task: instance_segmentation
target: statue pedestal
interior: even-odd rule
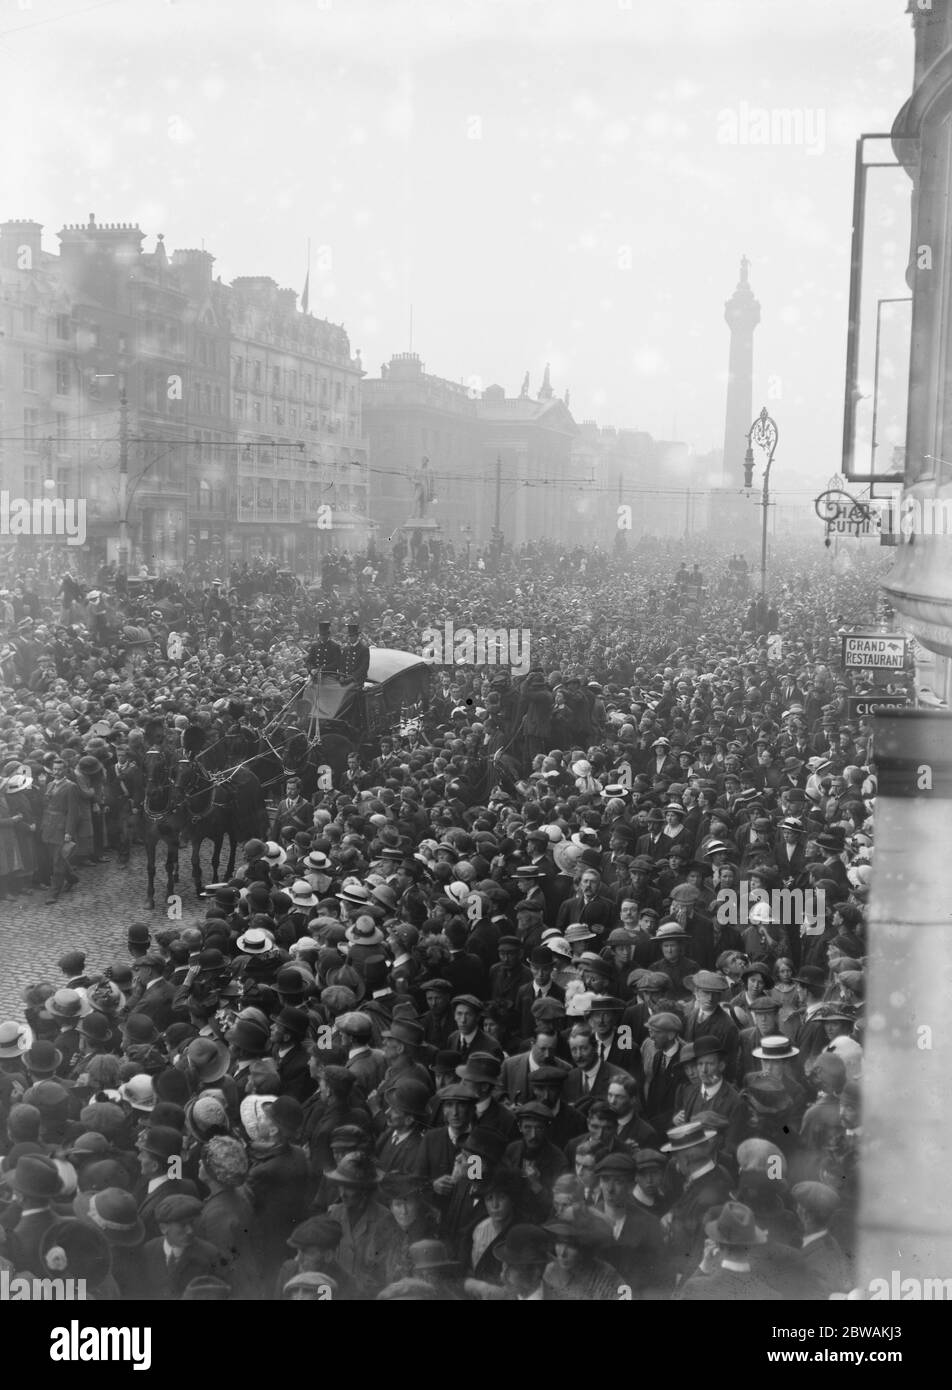
[[[441,530],[440,524],[434,517],[418,516],[409,519],[403,523],[400,529],[405,532],[419,533],[420,539],[437,535]]]

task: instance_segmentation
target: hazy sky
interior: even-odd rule
[[[413,303],[413,346],[433,373],[481,386],[498,380],[514,395],[528,369],[534,395],[548,359],[557,394],[569,385],[573,415],[686,440],[701,452],[722,442],[728,333],[722,313],[746,251],[763,318],[755,340],[755,408],[774,378],[770,403],[782,430],[774,484],[827,476],[839,466],[854,146],[858,133],[887,130],[912,86],[912,30],[901,0],[337,0],[0,0],[0,107],[5,135],[0,216],[39,219],[48,249],[65,221],[139,221],[151,250],[160,231],[170,248],[206,245],[223,279],[261,273],[301,290],[307,237],[312,238],[311,310],[345,324],[368,372],[408,344]],[[770,145],[759,144],[763,110],[797,113]]]

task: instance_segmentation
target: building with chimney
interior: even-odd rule
[[[25,219],[0,224],[0,425],[0,484],[16,495],[85,498],[90,549],[96,559],[117,559],[123,495],[131,562],[152,571],[200,558],[220,565],[261,555],[306,572],[330,549],[365,549],[369,537],[367,448],[361,433],[361,366],[342,327],[297,311],[295,292],[265,277],[239,278],[229,287],[213,276],[214,257],[202,248],[167,253],[161,233],[148,251],[142,229],[131,224],[100,224],[92,213],[87,222],[62,228],[59,255],[42,250],[40,224]]]

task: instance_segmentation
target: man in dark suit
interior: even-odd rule
[[[592,1029],[599,1059],[626,1072],[638,1081],[642,1079],[642,1062],[640,1048],[634,1038],[631,1028],[619,1022],[626,1006],[623,1000],[607,994],[593,995],[586,1017]]]
[[[553,1059],[552,1063],[539,1068],[529,1076],[528,1088],[531,1100],[538,1101],[550,1111],[552,1116],[547,1135],[548,1141],[564,1152],[567,1144],[576,1138],[585,1135],[587,1127],[585,1117],[573,1106],[563,1100],[563,1091],[569,1072],[558,1059]]]
[[[797,989],[796,999],[797,1008],[781,1025],[781,1030],[800,1051],[800,1065],[806,1070],[817,1055],[824,1051],[828,1043],[822,1010],[822,1005],[826,987],[826,972],[817,966],[807,965],[800,968],[794,979]]]
[[[606,891],[614,893],[623,886],[627,886],[630,865],[637,837],[634,828],[624,821],[618,820],[612,824],[609,840],[609,853],[603,860],[601,870],[603,887]]]
[[[664,816],[660,809],[654,808],[648,815],[648,830],[637,839],[635,846],[635,858],[647,858],[654,862],[665,857],[668,852],[668,842],[663,833],[664,825]]]
[[[628,1074],[610,1063],[601,1061],[593,1029],[586,1023],[574,1025],[569,1036],[569,1046],[574,1065],[567,1078],[563,1092],[563,1101],[584,1110],[595,1098],[606,1099],[609,1082],[615,1078],[625,1078]]]
[[[671,1124],[675,1106],[675,1097],[683,1075],[678,1060],[682,1044],[679,1036],[683,1031],[683,1019],[673,1012],[663,1011],[648,1018],[648,1036],[642,1044],[644,1114],[647,1120],[658,1129],[665,1131]]]
[[[529,968],[531,979],[519,987],[516,998],[518,1036],[521,1040],[532,1036],[535,1023],[531,1005],[539,998],[548,997],[562,1003],[565,998],[564,989],[552,980],[554,957],[547,947],[540,946],[533,949],[530,956]]]
[[[292,774],[287,778],[285,788],[285,797],[279,801],[271,826],[271,839],[280,843],[284,827],[291,825],[296,829],[310,827],[312,811],[310,803],[300,793],[300,779]]]
[[[139,1217],[145,1227],[146,1236],[151,1239],[160,1235],[156,1209],[166,1197],[177,1195],[198,1196],[197,1188],[192,1181],[181,1177],[182,1165],[181,1157],[183,1142],[182,1133],[170,1126],[149,1126],[138,1141],[140,1170],[142,1175],[142,1186],[139,1192]]]
[[[141,986],[142,991],[129,1013],[142,1013],[150,1018],[160,1033],[172,1022],[172,1013],[175,996],[175,987],[165,976],[166,962],[158,952],[150,950],[133,964],[133,969],[137,984]]]
[[[448,1037],[446,1050],[459,1052],[464,1060],[473,1052],[487,1052],[502,1057],[502,1049],[498,1041],[480,1027],[480,1023],[483,1013],[483,1006],[480,1000],[472,994],[459,994],[452,999],[451,1004],[456,1028]]]
[[[753,1211],[741,1203],[730,1201],[717,1206],[714,1217],[702,1225],[702,1233],[706,1238],[698,1265],[688,1276],[676,1295],[677,1301],[715,1301],[732,1302],[781,1301],[783,1297],[764,1277],[761,1265],[750,1259],[750,1247],[762,1245],[763,1234],[758,1230]]]
[[[675,1272],[686,1278],[697,1270],[703,1256],[706,1235],[704,1224],[711,1207],[721,1206],[730,1199],[732,1182],[729,1174],[715,1163],[714,1152],[718,1137],[716,1129],[705,1129],[701,1123],[694,1122],[673,1127],[668,1132],[668,1141],[660,1151],[671,1155],[683,1183],[683,1191],[661,1222],[667,1233],[667,1242]]]
[[[732,1155],[741,1137],[746,1119],[744,1104],[738,1092],[724,1078],[725,1065],[720,1044],[715,1038],[702,1036],[693,1041],[697,1071],[697,1080],[687,1086],[683,1094],[682,1113],[674,1118],[680,1123],[689,1123],[701,1114],[709,1112],[722,1116],[728,1124],[723,1139],[723,1150]]]
[[[49,855],[49,861],[52,865],[52,894],[46,905],[56,902],[65,888],[68,892],[79,879],[69,862],[81,832],[81,797],[76,783],[68,778],[65,761],[59,756],[52,761],[50,780],[44,794],[39,838]]]
[[[557,1056],[558,1031],[552,1024],[538,1024],[533,1021],[534,1031],[529,1049],[506,1058],[502,1064],[500,1083],[509,1101],[515,1104],[521,1104],[532,1098],[530,1087],[535,1072],[540,1069],[555,1068],[568,1074],[571,1067]]]
[[[476,1108],[476,1096],[473,1088],[465,1083],[456,1083],[442,1088],[435,1097],[441,1108],[441,1124],[425,1133],[416,1157],[414,1171],[418,1176],[427,1180],[441,1207],[446,1204],[453,1190],[456,1166],[466,1158],[461,1144],[473,1127]]]
[[[489,970],[489,1001],[507,1006],[511,1014],[516,1013],[518,996],[524,986],[531,986],[532,978],[529,968],[523,963],[523,946],[518,937],[507,935],[500,937],[497,948],[498,960]]]
[[[457,1077],[472,1088],[476,1097],[476,1110],[474,1122],[482,1127],[497,1129],[509,1139],[513,1138],[516,1126],[513,1111],[503,1105],[494,1096],[500,1085],[501,1057],[489,1053],[470,1052],[464,1063],[457,1068]]]
[[[309,1073],[309,1059],[303,1043],[310,1026],[310,1015],[304,1009],[286,1005],[279,1013],[272,1026],[271,1032],[272,1052],[279,1073],[281,1093],[292,1096],[302,1104],[313,1092],[316,1086]]]
[[[549,1203],[555,1180],[569,1169],[569,1164],[561,1149],[552,1143],[548,1136],[553,1117],[547,1106],[537,1101],[529,1101],[516,1110],[518,1131],[505,1150],[504,1162],[523,1174],[533,1195],[544,1203]]]
[[[441,968],[441,973],[452,985],[456,994],[472,994],[481,999],[488,997],[488,973],[480,957],[466,949],[468,926],[462,919],[453,919],[446,923],[444,932],[450,947],[449,959]]]
[[[817,1287],[817,1299],[828,1300],[832,1294],[846,1293],[852,1285],[851,1271],[844,1252],[828,1227],[840,1204],[838,1193],[823,1182],[804,1181],[795,1185],[791,1193],[803,1231],[799,1261]]]
[[[29,1273],[36,1277],[43,1277],[47,1272],[41,1260],[39,1249],[43,1236],[58,1217],[50,1205],[61,1191],[61,1180],[54,1161],[43,1154],[26,1153],[19,1158],[12,1176],[12,1184],[22,1203],[20,1207],[13,1206],[9,1209],[10,1219],[16,1221],[4,1248],[13,1262],[13,1271]]]
[[[159,1301],[178,1301],[191,1280],[201,1276],[220,1275],[226,1266],[225,1256],[216,1246],[195,1236],[195,1224],[202,1212],[202,1203],[198,1198],[179,1193],[164,1197],[158,1205],[155,1215],[161,1235],[146,1243],[142,1251],[143,1280],[149,1299]]]
[[[716,972],[701,969],[690,978],[695,1000],[685,1015],[684,1041],[691,1042],[702,1036],[716,1039],[722,1050],[726,1076],[730,1079],[736,1077],[739,1049],[739,1031],[733,1021],[721,1006],[721,1001],[726,998],[731,985],[725,977]]]
[[[538,881],[545,905],[545,918],[548,923],[554,921],[560,902],[560,897],[557,882],[559,871],[551,852],[551,843],[547,832],[540,828],[534,828],[527,831],[526,840],[531,866],[543,876]]]
[[[615,909],[614,900],[603,891],[599,872],[593,868],[586,868],[582,874],[579,885],[579,893],[563,902],[559,909],[556,924],[561,933],[571,924],[580,923],[601,929],[600,934],[608,932],[614,917]]]

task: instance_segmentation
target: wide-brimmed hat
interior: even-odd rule
[[[33,1032],[27,1023],[14,1020],[0,1024],[0,1058],[7,1059],[17,1058],[30,1050],[33,1045]]]
[[[34,1040],[28,1052],[24,1054],[26,1065],[32,1077],[36,1078],[54,1075],[62,1065],[63,1059],[62,1053],[55,1047],[53,1043],[45,1039],[38,1038]]]
[[[79,1193],[73,1201],[73,1208],[77,1217],[93,1226],[100,1231],[110,1245],[125,1247],[139,1246],[145,1239],[145,1227],[138,1214],[136,1199],[131,1192],[117,1187]]]
[[[722,1206],[716,1218],[706,1223],[704,1229],[708,1237],[719,1245],[732,1246],[746,1246],[761,1245],[767,1242],[767,1233],[757,1227],[752,1209],[740,1203],[731,1201]]]
[[[310,907],[318,905],[319,900],[309,884],[304,880],[295,880],[290,887],[290,894],[293,907]]]
[[[45,1003],[44,1008],[47,1013],[56,1018],[69,1021],[75,1021],[89,1014],[92,1010],[91,1004],[83,991],[66,988],[60,988]]]
[[[358,918],[345,932],[345,938],[350,945],[373,946],[384,944],[385,936],[370,916]]]
[[[17,1160],[16,1167],[5,1175],[5,1180],[11,1184],[16,1192],[25,1197],[48,1200],[60,1194],[62,1190],[62,1181],[60,1173],[52,1159],[40,1154],[24,1154]]]
[[[370,906],[370,891],[363,885],[359,883],[353,883],[344,886],[341,891],[334,895],[337,899],[354,905],[363,906]]]
[[[265,849],[261,857],[270,864],[279,866],[284,864],[287,859],[287,853],[277,842],[269,841],[265,845]]]
[[[250,927],[245,933],[239,937],[236,944],[239,950],[246,954],[262,954],[273,949],[275,943],[272,934],[267,929]]]
[[[580,923],[573,923],[568,926],[565,931],[565,939],[570,945],[576,942],[596,939],[596,933],[592,931],[588,925]]]
[[[343,1156],[336,1168],[326,1172],[326,1177],[339,1185],[371,1190],[378,1187],[384,1176],[383,1171],[377,1168],[370,1154],[355,1151]]]
[[[205,1036],[192,1039],[182,1055],[181,1062],[182,1066],[192,1071],[200,1084],[208,1084],[222,1078],[228,1070],[230,1061],[229,1049],[222,1040]]]
[[[411,1020],[397,1017],[392,1020],[390,1027],[382,1032],[381,1037],[385,1039],[390,1038],[403,1043],[416,1046],[421,1045],[425,1039],[425,1033],[422,1025]]]
[[[686,1150],[716,1138],[717,1134],[716,1130],[706,1128],[701,1124],[694,1121],[670,1128],[667,1132],[668,1142],[661,1146],[661,1153],[673,1153]]]
[[[456,1067],[456,1074],[461,1080],[471,1082],[498,1082],[501,1072],[501,1062],[494,1054],[479,1052],[474,1052],[469,1054],[464,1065]]]
[[[800,1049],[793,1045],[786,1036],[777,1034],[762,1037],[760,1046],[752,1050],[752,1055],[761,1060],[789,1060],[799,1055]]]
[[[120,1095],[133,1110],[146,1113],[151,1112],[156,1106],[156,1096],[152,1077],[146,1073],[140,1073],[133,1076],[119,1087]]]
[[[674,922],[669,922],[662,925],[658,928],[654,940],[659,943],[663,943],[666,941],[682,941],[691,940],[690,935],[682,929],[678,923]]]

